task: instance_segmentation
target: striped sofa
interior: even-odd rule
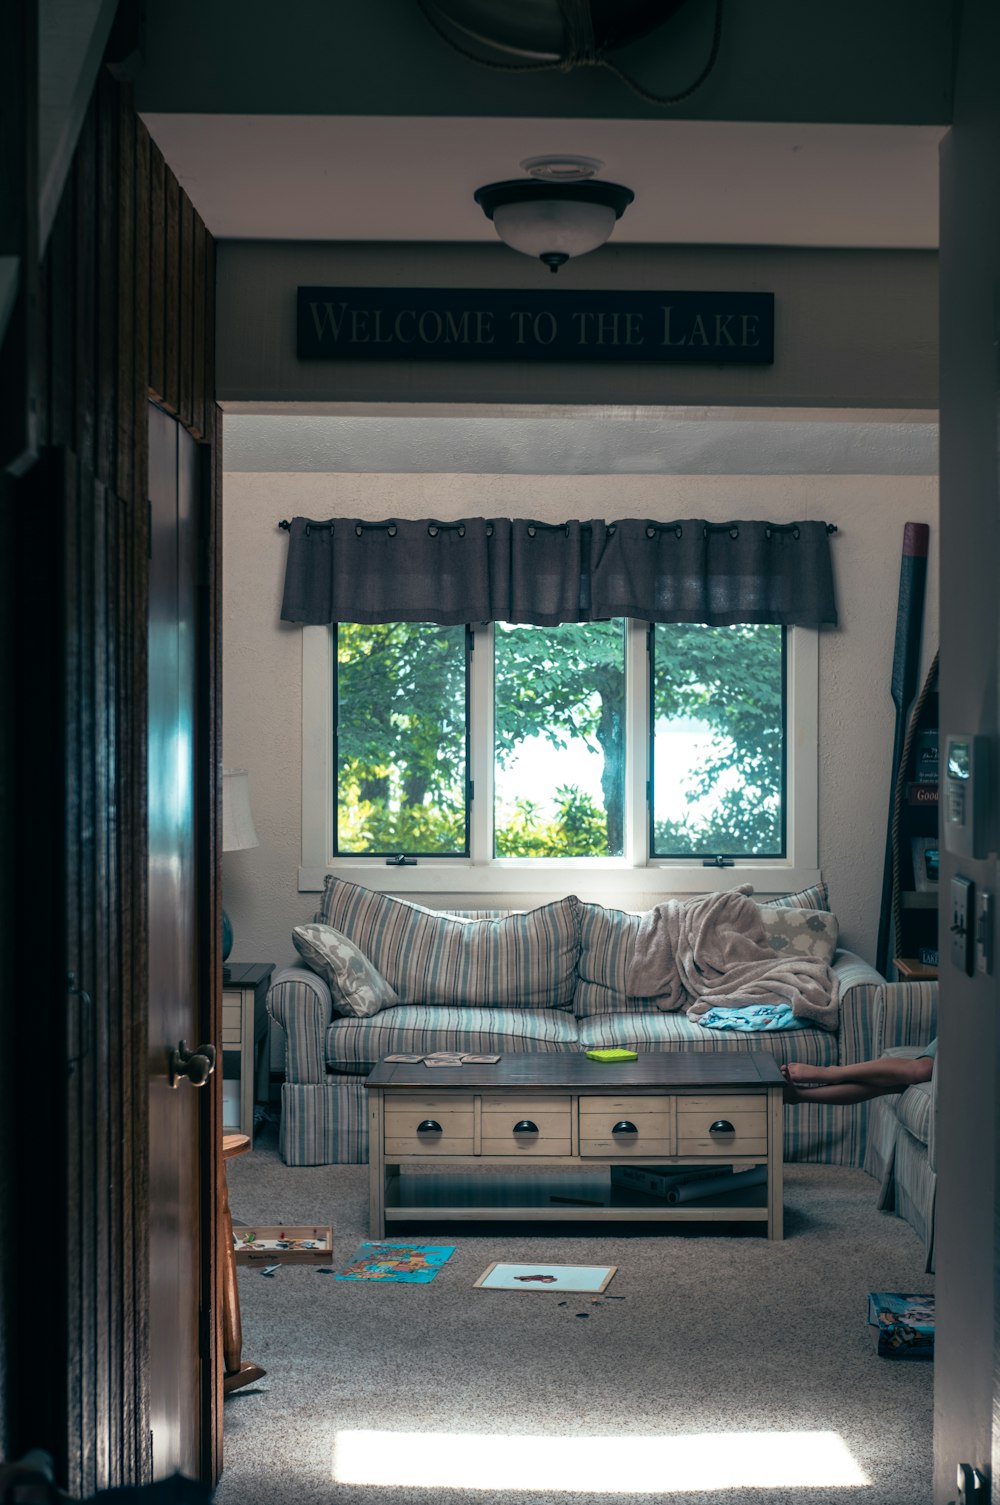
[[[312,967],[292,966],[274,974],[266,1003],[270,1016],[284,1032],[286,1075],[281,1094],[280,1153],[288,1165],[366,1162],[367,1158],[366,1074],[387,1054],[455,1049],[478,1053],[567,1052],[616,1045],[644,1051],[770,1051],[779,1062],[848,1063],[872,1056],[875,996],[884,979],[857,955],[839,949],[832,962],[840,980],[840,1013],[836,1031],[813,1026],[754,1034],[706,1029],[680,1012],[663,1012],[650,1000],[628,996],[624,980],[641,916],[568,897],[523,913],[433,911],[329,875],[315,922],[347,937],[390,986],[391,1004],[361,1018],[337,1008],[330,984]],[[868,1105],[807,1104],[785,1107],[785,1159],[861,1167],[865,1157]],[[830,912],[825,884],[764,902],[762,906]]]
[[[878,1207],[906,1219],[924,1243],[927,1271],[934,1269],[934,1217],[936,1190],[936,1132],[937,1068],[930,1081],[913,1084],[901,1093],[883,1096],[872,1101],[864,1169],[879,1181]],[[876,994],[874,1054],[915,1058],[937,1034],[937,982],[902,982],[881,987]]]

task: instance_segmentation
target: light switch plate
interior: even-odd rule
[[[950,910],[951,958],[953,965],[971,977],[973,973],[974,914],[973,910],[974,882],[963,875],[954,875],[951,881],[950,894]]]
[[[981,888],[978,895],[976,906],[975,950],[976,958],[976,971],[982,975],[993,975],[993,946],[994,912],[992,891]]]

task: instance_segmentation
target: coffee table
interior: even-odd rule
[[[384,1238],[387,1224],[415,1220],[679,1221],[766,1222],[768,1239],[783,1238],[782,1175],[782,1078],[773,1056],[765,1053],[709,1052],[641,1053],[635,1062],[593,1063],[582,1053],[504,1055],[496,1064],[430,1068],[424,1065],[380,1062],[366,1079],[370,1134],[370,1229],[372,1238]],[[612,1180],[608,1168],[622,1165],[698,1169],[724,1164],[739,1170],[766,1166],[766,1183],[676,1205]]]

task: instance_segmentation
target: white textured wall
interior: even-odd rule
[[[224,857],[224,897],[235,931],[234,960],[295,961],[290,929],[311,916],[317,896],[298,892],[301,743],[301,630],[278,621],[287,541],[275,524],[288,515],[420,516],[529,515],[545,520],[678,514],[720,521],[733,517],[819,518],[838,524],[833,548],[840,626],[820,633],[820,861],[846,945],[875,960],[894,714],[889,693],[903,525],[910,520],[930,523],[931,547],[924,639],[925,665],[937,646],[937,485],[934,477],[866,475],[696,476],[354,475],[228,473],[224,479],[224,757],[227,765],[248,767],[259,848]]]

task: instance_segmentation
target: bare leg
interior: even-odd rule
[[[934,1065],[934,1057],[908,1058],[884,1057],[872,1061],[856,1063],[848,1066],[811,1067],[800,1063],[790,1063],[779,1068],[786,1080],[785,1102],[820,1101],[842,1103],[852,1103],[866,1100],[879,1095],[900,1092],[914,1083],[930,1080]]]

